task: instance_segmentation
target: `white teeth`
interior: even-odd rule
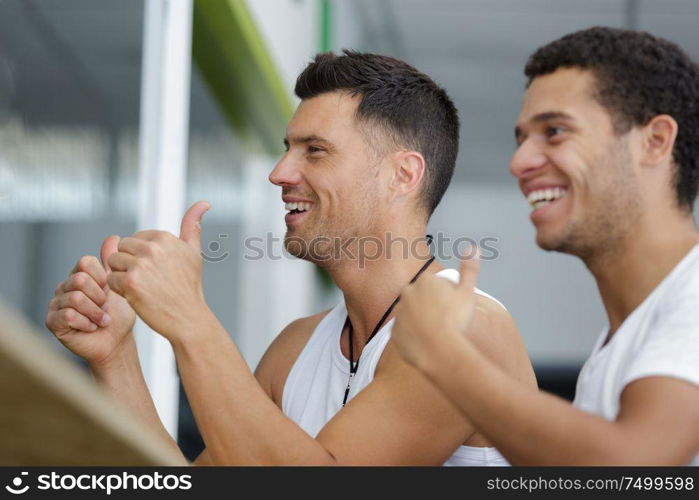
[[[549,188],[532,191],[527,196],[527,200],[533,208],[538,208],[549,203],[565,196],[567,192],[567,188],[555,187],[553,188]]]
[[[290,211],[296,210],[301,211],[306,211],[310,209],[312,204],[311,203],[303,202],[293,202],[291,203],[285,203],[285,210]]]

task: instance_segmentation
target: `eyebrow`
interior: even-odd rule
[[[560,111],[550,111],[546,112],[540,113],[530,118],[529,122],[535,123],[539,123],[546,122],[551,120],[560,119],[570,121],[575,121],[574,117],[567,113]],[[518,142],[523,134],[522,128],[518,124],[514,130],[515,138]]]
[[[332,143],[323,137],[311,134],[313,135],[295,137],[293,136],[286,136],[283,141],[285,147],[288,148],[291,143],[297,143],[306,144],[311,142],[315,142],[324,144],[332,147]]]

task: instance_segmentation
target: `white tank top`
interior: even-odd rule
[[[343,300],[321,320],[294,364],[286,380],[282,397],[282,411],[310,435],[315,437],[325,425],[341,408],[349,374],[349,361],[342,353],[340,347],[340,336],[345,323],[347,311]],[[364,348],[361,354],[358,371],[353,378],[350,392],[348,396],[348,402],[372,381],[377,364],[390,337],[393,319],[387,322]],[[491,447],[472,447],[461,445],[443,465],[464,466],[504,466],[509,465],[496,449]],[[454,269],[445,269],[436,274],[455,282],[459,282],[459,272]],[[476,292],[493,300],[502,306],[500,302],[476,288]]]

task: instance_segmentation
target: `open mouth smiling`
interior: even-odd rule
[[[551,187],[553,188],[537,189],[532,191],[527,194],[527,201],[534,210],[544,207],[566,196],[568,190],[564,187]]]

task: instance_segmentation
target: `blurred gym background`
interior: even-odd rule
[[[281,245],[272,241],[273,254],[257,260],[245,259],[245,238],[283,237],[283,210],[279,190],[266,180],[281,152],[284,127],[297,102],[292,92],[295,78],[316,52],[349,48],[400,57],[433,77],[453,98],[462,116],[461,148],[454,181],[430,223],[431,232],[453,238],[494,238],[497,258],[484,263],[479,286],[503,301],[515,318],[535,366],[541,387],[572,399],[576,375],[606,320],[593,281],[579,260],[537,249],[527,206],[506,166],[514,149],[513,128],[525,82],[522,71],[527,56],[539,46],[572,31],[596,25],[642,29],[679,43],[696,61],[699,57],[699,1],[683,0],[213,0],[0,0],[0,298],[28,316],[62,355],[70,356],[42,325],[55,285],[64,279],[81,255],[98,255],[102,239],[111,234],[128,235],[143,227],[172,227],[189,204],[202,198],[211,201],[212,209],[204,219],[202,245],[207,256],[204,273],[207,300],[253,367],[276,334],[292,319],[333,306],[339,294],[312,265],[281,256]],[[146,374],[163,419],[191,459],[203,446],[166,349],[153,342],[146,329],[139,325],[139,347]],[[446,258],[445,265],[456,267],[458,262]]]

